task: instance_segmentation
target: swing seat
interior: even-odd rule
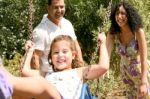
[[[93,94],[91,94],[87,84],[83,84],[81,92],[80,99],[98,99],[94,96],[91,95]]]

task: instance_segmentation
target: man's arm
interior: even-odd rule
[[[39,50],[34,49],[36,50],[34,51],[31,63],[31,67],[38,70],[39,68],[40,70],[40,58],[43,54],[43,52]]]
[[[80,62],[83,63],[83,60],[82,53],[81,49],[77,40],[75,40],[76,49],[77,51],[77,55],[78,57]]]

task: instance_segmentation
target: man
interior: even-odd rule
[[[72,25],[70,21],[69,21],[63,17],[65,13],[65,5],[64,0],[48,0],[48,4],[47,8],[48,14],[44,15],[42,20],[40,24],[34,29],[33,34],[33,41],[35,44],[35,48],[34,59],[37,70],[40,67],[43,72],[47,72],[53,70],[50,67],[47,59],[50,48],[51,41],[57,36],[61,34],[68,35],[70,35],[75,41],[76,47],[78,54],[77,52],[80,61],[83,62],[81,51],[81,50],[77,41],[77,37],[76,36]],[[41,68],[40,66],[41,64]]]

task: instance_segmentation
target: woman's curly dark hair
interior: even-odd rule
[[[123,6],[127,13],[127,17],[129,26],[133,34],[134,33],[140,28],[143,28],[143,25],[141,17],[133,6],[126,2],[121,2],[117,4],[112,7],[111,12],[110,18],[111,22],[110,33],[113,34],[120,33],[121,32],[120,28],[117,23],[115,17],[116,12],[118,11],[120,6]]]

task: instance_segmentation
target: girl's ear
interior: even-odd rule
[[[77,51],[72,51],[72,59],[75,59],[77,56]]]

